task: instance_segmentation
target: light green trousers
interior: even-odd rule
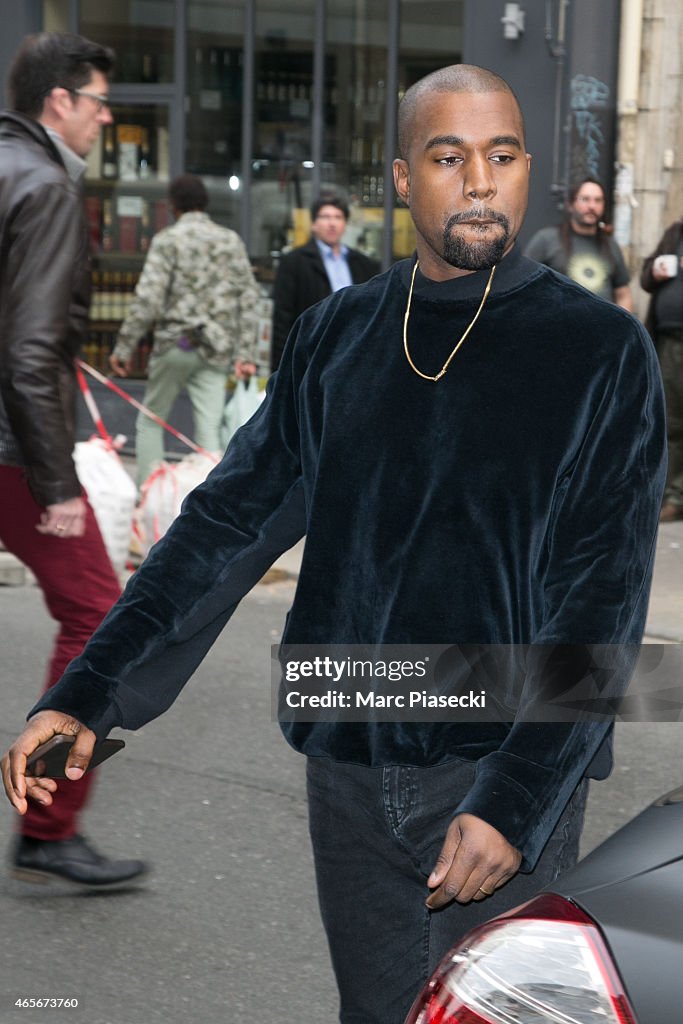
[[[159,355],[153,355],[149,362],[148,381],[143,403],[163,419],[167,420],[175,400],[183,389],[187,390],[192,405],[195,442],[209,451],[221,452],[220,426],[225,404],[227,371],[210,367],[197,351],[186,351],[180,348],[173,348]],[[156,462],[162,461],[164,453],[163,429],[140,412],[136,425],[137,486],[144,482]]]

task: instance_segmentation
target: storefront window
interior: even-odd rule
[[[175,0],[80,0],[80,33],[115,49],[117,55],[116,80],[121,83],[171,83],[174,77],[173,49],[174,45]]]
[[[316,190],[338,193],[349,202],[351,213],[346,238],[349,244],[380,259],[386,243],[385,204],[393,203],[393,181],[386,180],[388,151],[385,142],[387,109],[419,78],[438,67],[462,60],[464,0],[303,0],[253,0],[254,61],[244,60],[249,7],[241,0],[80,0],[80,31],[117,49],[114,88],[136,84],[144,101],[146,83],[172,86],[184,100],[184,108],[146,105],[120,109],[115,127],[106,131],[91,174],[91,195],[104,202],[107,186],[123,196],[156,187],[169,176],[169,127],[173,168],[199,174],[208,186],[211,216],[224,225],[245,233],[245,242],[262,282],[271,281],[281,250],[306,241],[310,227],[308,211]],[[414,233],[408,211],[395,202],[391,229],[393,259],[408,255],[414,247]],[[186,27],[184,58],[174,67],[174,33],[178,4]],[[74,9],[70,0],[45,0],[45,15],[55,25]],[[401,32],[396,53],[391,45],[389,17],[397,2]],[[389,62],[396,60],[397,97],[388,97]],[[254,77],[247,96],[244,66],[253,67]],[[322,119],[314,120],[315,97],[322,101]],[[111,231],[116,239],[117,206],[114,202]],[[124,240],[134,230],[124,214]],[[251,138],[251,152],[241,151],[245,137]]]
[[[384,133],[387,64],[388,4],[383,0],[360,0],[335,8],[328,19],[325,73],[325,119],[323,179],[324,187],[339,192],[350,200],[351,215],[345,239],[349,244],[377,258],[381,257],[385,184],[383,163],[385,158]]]
[[[461,62],[463,49],[463,34],[464,0],[401,0],[400,40],[398,66],[398,91],[400,99],[408,88],[421,78],[440,67]],[[415,248],[415,233],[409,211],[396,201],[393,229],[393,258],[398,259],[409,256]]]
[[[52,32],[68,32],[70,28],[70,21],[69,0],[44,0],[43,5],[43,27],[45,31]]]
[[[252,217],[250,252],[261,264],[268,264],[286,244],[298,244],[298,225],[311,202],[314,6],[313,0],[300,0],[284,5],[274,0],[257,0],[256,18],[254,122]]]
[[[403,95],[408,87],[425,75],[441,67],[461,62],[463,58],[463,25],[465,0],[401,0],[401,22],[399,64],[399,96]]]
[[[99,369],[106,370],[118,327],[125,316],[153,235],[171,222],[167,193],[169,177],[169,113],[167,105],[112,105],[114,124],[105,127],[97,145],[89,155],[86,176],[86,205],[90,235],[93,271],[90,331],[83,357]],[[134,375],[143,375],[151,339],[141,339],[133,369]]]
[[[243,13],[241,4],[196,2],[190,1],[188,8],[188,24],[186,54],[187,74],[185,107],[186,115],[186,141],[185,168],[189,172],[205,176],[216,176],[226,181],[240,172],[243,87]]]

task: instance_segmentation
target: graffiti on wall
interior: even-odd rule
[[[609,106],[610,90],[606,84],[593,76],[577,75],[571,79],[570,92],[572,119],[571,181],[577,182],[586,177],[600,178],[606,140],[601,114]]]

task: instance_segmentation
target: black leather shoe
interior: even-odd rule
[[[146,873],[147,865],[139,860],[113,860],[99,854],[80,836],[62,840],[49,841],[20,836],[12,856],[12,876],[19,880],[44,884],[56,878],[89,887],[106,888],[130,882]]]

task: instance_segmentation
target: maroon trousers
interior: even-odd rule
[[[44,535],[35,530],[43,510],[32,497],[20,467],[0,465],[0,541],[32,571],[42,589],[48,610],[59,626],[47,674],[46,689],[58,681],[67,665],[78,654],[120,593],[120,587],[108,557],[92,508],[88,505],[84,537],[64,539]],[[60,781],[51,806],[45,807],[32,800],[20,826],[22,834],[36,839],[55,840],[70,838],[77,832],[76,817],[86,800],[93,781],[92,774],[77,782]]]

